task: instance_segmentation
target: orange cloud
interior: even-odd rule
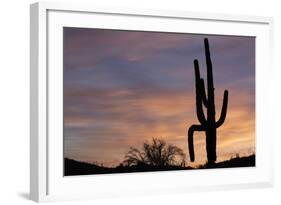
[[[95,103],[97,97],[106,103],[106,97],[122,102],[126,102],[126,104],[118,103],[119,106],[106,106],[106,112],[111,113],[110,118],[96,118],[91,115],[87,116],[80,115],[78,116],[72,115],[65,117],[65,126],[76,128],[74,127],[90,128],[88,132],[84,134],[84,143],[80,143],[80,148],[84,152],[80,157],[89,161],[96,161],[95,156],[100,155],[100,149],[95,150],[95,147],[102,147],[103,159],[98,159],[111,166],[111,162],[121,162],[129,146],[135,146],[139,147],[141,143],[154,137],[164,138],[168,143],[174,144],[185,150],[188,158],[187,141],[187,130],[190,125],[198,123],[195,111],[194,93],[172,92],[162,92],[157,95],[152,95],[148,94],[143,98],[135,98],[133,91],[127,90],[118,90],[113,92],[97,92],[89,91],[83,94],[79,91],[79,95],[88,96],[90,105]],[[231,100],[229,105],[227,117],[225,122],[218,130],[217,150],[218,154],[218,160],[224,160],[230,158],[236,154],[245,155],[249,150],[254,151],[255,145],[255,116],[252,108],[249,109],[248,100],[248,93],[239,92],[239,96],[234,92],[229,95]],[[195,165],[206,162],[205,143],[205,132],[200,132],[195,134],[195,146],[196,162],[190,164]],[[98,133],[95,130],[95,126],[106,126],[105,130]],[[220,107],[217,111],[218,116],[220,113]],[[114,113],[120,113],[115,116]],[[239,101],[239,103],[231,103]]]

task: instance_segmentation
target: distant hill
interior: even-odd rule
[[[78,175],[82,175],[99,174],[112,173],[114,170],[114,168],[112,168],[102,167],[97,165],[84,162],[82,162],[66,158],[64,160],[64,174],[65,176]]]
[[[250,155],[252,156],[242,157],[238,157],[225,161],[217,163],[213,165],[210,165],[206,164],[198,168],[204,168],[202,169],[207,168],[225,168],[242,167],[248,167],[255,166],[255,155]]]
[[[116,167],[104,167],[93,164],[87,163],[65,158],[64,160],[65,176],[80,175],[104,174],[120,173],[143,172],[161,171],[182,170],[189,170],[195,168],[190,167],[172,166],[168,166],[162,167],[145,165],[125,166],[120,165]],[[203,165],[196,169],[222,168],[243,167],[248,167],[255,166],[255,154],[247,157],[238,157],[225,161],[217,163],[213,165]]]
[[[65,173],[64,171],[65,176],[78,175],[102,174],[119,173],[143,172],[160,171],[182,170],[194,169],[190,167],[172,166],[167,166],[163,167],[155,166],[142,165],[128,166],[124,166],[120,165],[116,167],[111,168],[109,167],[103,167],[93,164],[78,161],[66,158],[64,160],[64,167]]]

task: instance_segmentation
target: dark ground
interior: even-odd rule
[[[81,175],[104,174],[120,173],[143,172],[162,171],[181,170],[200,169],[219,168],[223,168],[244,167],[248,167],[255,166],[255,154],[247,157],[238,157],[211,165],[206,164],[201,166],[197,168],[190,167],[172,166],[167,166],[163,167],[143,165],[129,166],[120,166],[109,168],[111,167],[104,167],[89,163],[81,162],[66,158],[64,160],[64,164],[65,176]]]

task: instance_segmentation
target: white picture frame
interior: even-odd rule
[[[237,188],[268,187],[273,185],[273,132],[270,125],[271,109],[262,109],[272,107],[270,100],[271,93],[270,89],[271,85],[269,71],[273,73],[272,59],[273,31],[273,19],[269,17],[238,16],[234,15],[189,12],[185,11],[166,11],[117,8],[99,8],[94,5],[63,3],[40,3],[31,4],[30,21],[30,67],[31,71],[30,96],[31,117],[30,138],[30,198],[36,202],[45,201],[79,199],[147,194],[229,189]],[[93,27],[117,29],[155,31],[168,31],[215,34],[244,35],[256,36],[256,157],[256,167],[246,168],[196,170],[147,173],[120,174],[88,176],[63,177],[62,166],[63,162],[62,151],[62,115],[61,108],[62,91],[60,87],[62,83],[62,69],[52,69],[62,67],[62,27],[66,26]],[[155,182],[148,185],[147,181]]]

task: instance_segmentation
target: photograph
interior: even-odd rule
[[[63,144],[64,176],[131,173],[144,172],[177,171],[245,167],[255,167],[256,163],[255,100],[255,61],[256,40],[255,36],[243,36],[212,34],[104,29],[96,28],[63,27]]]

